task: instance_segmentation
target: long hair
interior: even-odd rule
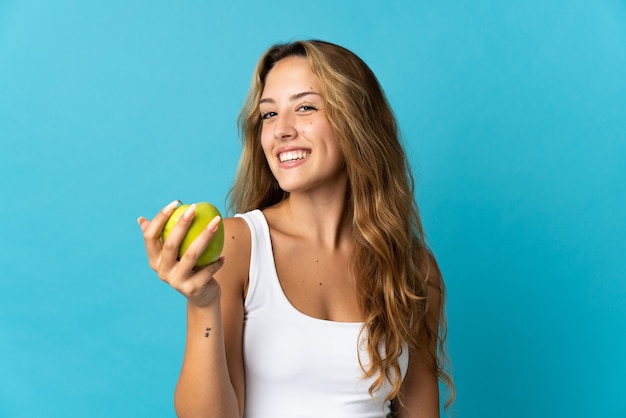
[[[447,370],[448,360],[445,344],[447,327],[444,311],[445,287],[435,259],[427,247],[414,194],[414,182],[400,138],[395,117],[376,76],[360,58],[345,48],[323,41],[315,40],[278,44],[268,49],[258,62],[247,98],[238,119],[243,148],[236,178],[230,193],[230,211],[237,212],[268,208],[286,198],[288,194],[281,190],[268,165],[261,146],[261,120],[258,106],[268,73],[279,60],[292,56],[305,57],[314,73],[320,80],[326,104],[326,114],[345,158],[348,181],[348,209],[353,214],[352,225],[354,244],[351,272],[355,278],[358,301],[365,316],[364,327],[367,337],[368,364],[361,364],[365,377],[374,377],[369,393],[377,392],[388,379],[392,387],[388,400],[398,397],[401,385],[399,358],[406,343],[411,352],[422,352],[441,381],[451,390],[447,404],[454,398],[454,386]],[[431,311],[428,297],[433,291],[441,302],[437,312]]]

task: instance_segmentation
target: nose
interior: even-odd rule
[[[273,135],[276,140],[287,140],[295,138],[297,135],[297,131],[294,125],[292,118],[288,115],[283,114],[281,115],[277,115],[274,124],[274,128]]]

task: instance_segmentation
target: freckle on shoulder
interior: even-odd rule
[[[227,232],[231,239],[232,240],[239,240],[249,238],[249,229],[246,221],[242,218],[236,217],[224,219],[224,225]]]
[[[247,277],[247,272],[249,268],[249,264],[251,248],[251,234],[247,223],[243,218],[237,217],[224,219],[225,236],[231,238],[226,240],[222,255],[224,255],[230,267],[230,271],[237,271],[236,275],[243,277]]]

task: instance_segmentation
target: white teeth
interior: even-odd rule
[[[291,151],[287,152],[284,152],[279,154],[279,158],[280,162],[292,161],[297,160],[304,159],[310,153],[307,151]]]

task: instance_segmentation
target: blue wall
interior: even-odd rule
[[[222,207],[236,167],[239,150],[235,120],[258,55],[271,43],[298,38],[322,38],[347,46],[365,59],[378,75],[397,114],[417,180],[417,193],[427,234],[446,277],[449,293],[449,341],[458,393],[456,408],[459,418],[625,416],[626,336],[626,160],[626,3],[618,0],[493,1],[313,2],[223,2],[109,1],[105,2],[0,0],[0,219],[0,417],[173,417],[172,396],[184,344],[184,300],[148,270],[136,217],[150,216],[171,199],[212,201]]]

